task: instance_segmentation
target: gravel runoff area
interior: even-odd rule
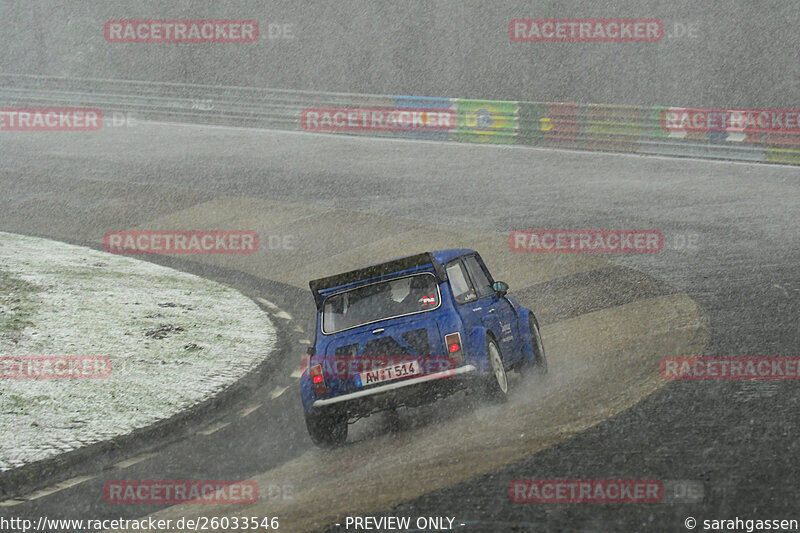
[[[251,300],[228,286],[144,261],[44,239],[0,232],[0,354],[3,358],[0,391],[0,472],[124,434],[159,421],[212,397],[272,355],[276,345],[276,330],[266,314]],[[9,356],[92,356],[97,372],[92,374],[92,364],[67,374],[69,379],[41,379],[67,367],[36,360]],[[110,364],[110,374],[102,377],[105,364]]]

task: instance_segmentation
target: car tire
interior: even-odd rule
[[[529,313],[529,323],[532,339],[532,344],[534,355],[534,361],[531,367],[531,374],[543,375],[548,373],[547,361],[538,323],[533,313]]]
[[[305,418],[306,424],[310,438],[315,445],[325,448],[335,447],[344,444],[347,438],[348,428],[348,422],[346,416],[332,412],[320,412],[311,414],[306,413]]]
[[[497,341],[492,337],[487,335],[486,344],[486,350],[488,366],[488,373],[485,384],[485,391],[487,398],[491,401],[499,403],[506,402],[508,395],[508,377],[504,365],[501,352]]]

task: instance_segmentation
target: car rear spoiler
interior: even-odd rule
[[[427,266],[432,266],[439,281],[444,282],[447,278],[444,266],[437,262],[432,253],[427,252],[397,259],[351,271],[310,281],[309,285],[314,297],[318,311],[324,298],[323,291],[363,281],[378,281],[407,270]]]

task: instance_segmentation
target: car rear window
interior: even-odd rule
[[[390,318],[424,312],[438,308],[440,303],[439,289],[435,277],[429,273],[422,273],[386,281],[375,283],[332,295],[325,300],[323,307],[323,333],[329,334]]]

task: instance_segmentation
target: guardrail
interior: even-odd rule
[[[131,114],[138,119],[175,121],[360,135],[417,138],[465,142],[511,144],[559,148],[792,164],[800,164],[800,118],[797,110],[779,109],[734,110],[562,103],[498,101],[450,98],[357,94],[120,80],[80,79],[0,73],[0,103],[3,108],[98,107],[106,116],[121,113]]]

